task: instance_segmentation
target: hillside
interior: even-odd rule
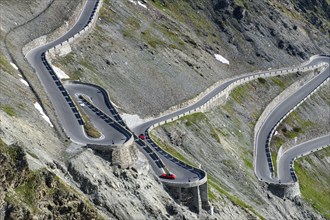
[[[161,142],[161,146],[170,145],[171,151],[194,164],[200,164],[211,176],[211,191],[215,194],[231,194],[241,199],[258,211],[264,218],[296,218],[301,219],[310,217],[311,204],[315,207],[322,206],[324,202],[315,200],[308,206],[310,193],[304,202],[297,197],[291,198],[282,195],[281,190],[272,191],[268,186],[257,181],[253,170],[254,134],[254,126],[258,117],[267,104],[289,85],[297,80],[297,75],[293,74],[291,76],[270,78],[263,81],[256,81],[237,87],[230,95],[227,101],[222,100],[218,106],[205,113],[196,113],[152,130],[153,135]],[[321,163],[316,157],[310,164],[309,169],[316,171],[313,175],[320,184],[318,191],[312,191],[321,196],[327,188],[327,181],[328,177],[321,174],[328,169],[326,165],[320,163],[328,164],[327,154],[321,154],[323,159]],[[321,99],[328,93],[328,87],[320,89],[320,94],[313,96],[319,100],[318,110],[329,109],[329,104],[326,99]],[[298,117],[309,114],[315,121],[318,116],[312,113],[311,109],[300,107],[293,115]],[[298,178],[300,174],[305,176],[302,182],[306,191],[313,189],[313,185],[304,184],[304,181],[309,170],[299,169]],[[313,125],[305,128],[299,135],[305,138],[313,136],[307,131],[312,130]],[[317,124],[314,128],[321,134],[327,131],[328,127]],[[217,207],[218,197],[214,196],[213,204]],[[303,127],[303,121],[294,121],[297,125]],[[322,214],[326,217],[326,212],[323,205]],[[218,191],[219,186],[222,190]]]
[[[240,86],[233,91],[227,100],[222,99],[210,111],[191,115],[152,131],[160,146],[194,165],[201,165],[209,174],[209,199],[214,208],[214,215],[210,216],[205,210],[198,214],[190,210],[188,203],[178,204],[154,176],[144,156],[133,146],[125,150],[118,167],[114,165],[113,155],[119,152],[108,154],[100,153],[71,142],[64,133],[54,111],[40,82],[24,56],[29,49],[53,40],[69,29],[78,17],[84,1],[3,0],[0,4],[1,27],[0,32],[0,190],[0,219],[70,218],[83,219],[252,219],[316,219],[329,218],[327,207],[329,200],[320,193],[328,189],[329,149],[299,160],[296,164],[300,185],[301,197],[283,197],[263,183],[258,182],[253,172],[253,133],[256,120],[270,101],[291,84],[298,81],[303,82],[314,73],[298,74],[259,80]],[[94,29],[83,38],[73,42],[69,53],[53,58],[52,63],[64,71],[73,80],[96,84],[105,88],[124,118],[147,118],[162,114],[174,106],[181,106],[220,80],[247,72],[294,65],[305,61],[313,54],[330,54],[329,39],[329,0],[292,0],[276,1],[212,0],[188,1],[150,0],[146,1],[104,0]],[[280,135],[274,140],[273,147],[290,147],[295,140],[299,142],[329,131],[329,86],[328,84],[288,118],[279,128]],[[295,127],[302,128],[293,135],[289,135]]]

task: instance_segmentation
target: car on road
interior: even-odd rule
[[[176,177],[176,175],[172,173],[164,173],[160,175],[160,178],[169,179],[175,179]]]
[[[140,139],[145,140],[145,135],[144,134],[140,134],[139,137]]]

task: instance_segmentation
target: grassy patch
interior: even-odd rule
[[[166,36],[167,39],[173,43],[169,45],[171,46],[170,47],[177,49],[185,45],[185,41],[180,38],[179,30],[173,31],[173,27],[170,28],[163,24],[164,25],[158,25],[154,24],[153,26],[157,29],[160,30],[163,35]]]
[[[7,114],[10,116],[15,116],[16,114],[15,110],[12,106],[8,105],[1,105],[1,109]]]
[[[164,46],[165,44],[165,42],[161,40],[156,36],[148,30],[141,32],[141,36],[142,40],[143,40],[152,47],[155,48],[158,46]]]
[[[330,219],[330,201],[329,197],[330,193],[330,173],[326,171],[318,174],[315,170],[306,169],[303,165],[303,161],[310,163],[306,160],[309,156],[302,158],[297,160],[294,167],[297,177],[298,175],[300,189],[302,196],[310,205],[321,213],[326,219]],[[326,152],[330,153],[329,147],[317,153],[321,154]],[[320,181],[319,178],[321,178],[325,181]]]
[[[58,62],[54,62],[54,64],[59,63],[63,65],[63,66],[67,66],[66,65],[75,63],[75,58],[76,58],[74,53],[72,52],[68,53],[67,55],[63,56],[57,56],[56,61]]]
[[[108,23],[114,23],[116,21],[117,17],[116,13],[112,10],[110,8],[111,2],[108,0],[104,0],[102,8],[100,9],[98,17],[101,18],[101,22],[102,20]]]
[[[253,213],[261,219],[266,219],[258,213],[253,207],[249,205],[242,200],[233,195],[232,195],[227,191],[223,189],[219,183],[215,178],[208,175],[208,184],[217,191],[221,194],[225,195],[232,203],[240,207]]]
[[[36,159],[39,159],[39,157],[34,153],[28,150],[27,149],[27,153],[32,157]]]
[[[252,163],[248,158],[244,157],[243,158],[243,159],[245,166],[252,170],[253,170],[253,164]]]
[[[79,63],[86,68],[93,72],[94,72],[96,71],[94,65],[87,59],[85,58],[81,60],[80,59]]]
[[[42,180],[41,181],[40,175],[37,174],[33,172],[31,172],[28,176],[27,181],[23,184],[16,188],[15,191],[20,199],[22,201],[31,209],[33,213],[36,213],[38,209],[37,205],[38,205],[36,201],[38,200],[37,193],[39,191],[38,189],[40,185]]]
[[[89,137],[95,138],[99,138],[101,137],[101,133],[94,127],[88,116],[83,110],[80,105],[76,102],[76,100],[72,98],[72,99],[77,107],[82,118],[83,118],[84,124],[84,129],[86,133]]]
[[[283,139],[277,136],[276,136],[272,138],[272,142],[276,144],[275,145],[276,149],[274,150],[278,151],[279,149],[285,142]]]
[[[259,76],[258,81],[259,83],[264,84],[266,83],[266,80],[264,78],[260,77]]]
[[[165,151],[173,156],[187,164],[192,166],[197,167],[195,164],[190,161],[180,153],[174,148],[173,147],[168,145],[164,142],[156,137],[151,133],[150,132],[150,136],[155,143]]]
[[[210,201],[216,201],[216,196],[212,191],[210,186],[209,184],[208,191],[208,197]]]
[[[192,124],[196,124],[204,120],[208,120],[208,118],[202,113],[198,112],[196,113],[182,117],[182,120],[186,120],[187,121],[186,124],[187,126],[187,122],[190,122]]]
[[[123,30],[122,31],[123,36],[125,37],[132,38],[136,38],[137,34],[138,35],[137,31],[140,30],[141,26],[140,21],[139,21],[133,17],[130,17],[126,19],[125,26]]]
[[[221,144],[221,141],[219,136],[216,130],[217,129],[212,128],[211,130],[211,134],[214,139],[220,144]]]
[[[247,83],[249,84],[240,85],[233,89],[230,94],[230,97],[234,99],[238,104],[242,104],[245,99],[246,99],[248,94],[247,91],[251,90],[252,88],[251,84]]]
[[[278,151],[274,152],[271,152],[271,155],[273,167],[275,176],[277,175],[277,153]]]
[[[189,2],[190,1],[166,1],[166,3],[162,3],[164,2],[160,0],[151,1],[151,3],[155,5],[158,8],[164,11],[170,15],[170,16],[179,21],[189,25],[194,28],[197,34],[200,35],[207,33],[214,32],[216,32],[216,28],[214,25],[208,18],[204,13],[196,13],[196,8],[195,10]],[[208,35],[203,35],[203,37],[204,37]]]
[[[3,54],[0,53],[0,69],[1,69],[8,73],[14,75],[12,74],[16,71],[15,70],[13,67]]]
[[[283,81],[280,77],[272,77],[271,80],[283,90],[287,87]]]

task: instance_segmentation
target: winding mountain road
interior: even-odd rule
[[[210,102],[219,94],[235,84],[237,82],[249,81],[260,77],[266,76],[270,71],[247,74],[230,79],[219,85],[189,106],[183,108],[141,124],[132,128],[128,128],[112,104],[106,91],[98,86],[90,84],[75,82],[68,82],[63,85],[62,81],[57,77],[51,66],[48,62],[45,54],[54,47],[60,45],[64,42],[68,42],[74,36],[87,27],[96,15],[100,1],[96,0],[87,0],[80,16],[76,23],[69,31],[59,38],[45,45],[35,48],[27,53],[26,57],[31,65],[34,69],[55,109],[55,112],[65,132],[70,139],[75,142],[83,145],[92,144],[104,145],[110,147],[119,147],[134,138],[140,149],[147,157],[154,171],[157,176],[165,172],[172,172],[176,174],[177,178],[173,180],[162,179],[163,182],[170,185],[173,184],[189,187],[199,185],[205,183],[207,179],[204,171],[190,166],[182,162],[165,152],[150,139],[149,134],[149,130],[157,125],[178,119],[178,118],[201,110],[203,106]],[[278,183],[278,179],[274,180],[267,156],[267,144],[270,138],[271,132],[277,122],[293,107],[302,100],[329,77],[329,57],[315,56],[299,67],[311,67],[321,63],[327,63],[328,67],[321,73],[314,77],[312,81],[305,85],[293,96],[289,98],[275,109],[268,117],[259,131],[257,136],[256,147],[256,175],[262,181]],[[84,131],[84,122],[75,104],[72,99],[76,99],[80,104],[83,111],[87,114],[94,125],[102,134],[102,138],[94,139],[87,137]],[[283,169],[280,163],[280,178],[287,179],[287,160],[292,160],[298,152],[299,147],[295,147],[292,151],[288,152],[283,160]],[[139,139],[135,134],[145,134],[146,141]],[[280,73],[288,73],[290,68],[280,69]],[[308,145],[308,150],[316,149],[315,145]],[[314,142],[321,142],[321,140],[315,140]]]
[[[267,117],[261,126],[257,134],[255,142],[255,172],[258,178],[262,181],[270,183],[288,183],[278,178],[274,177],[274,171],[271,158],[270,151],[270,139],[271,141],[273,131],[279,121],[286,116],[287,113],[296,106],[317,88],[326,80],[330,77],[329,62],[329,57],[324,56],[322,57],[318,57],[312,60],[310,63],[320,62],[327,63],[327,67],[320,73],[308,82],[293,94],[287,98],[276,107]],[[315,145],[310,145],[309,149],[314,151]],[[283,169],[279,171],[283,174]],[[280,166],[281,168],[284,166]]]
[[[278,163],[277,174],[278,172],[278,181],[280,181],[282,185],[283,184],[289,184],[297,181],[297,178],[294,173],[293,166],[293,161],[299,157],[305,156],[306,155],[316,150],[322,149],[322,148],[330,145],[330,134],[325,135],[308,141],[292,147],[284,152],[280,157]]]

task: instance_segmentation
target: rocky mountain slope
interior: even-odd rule
[[[0,217],[18,219],[50,217],[54,218],[177,219],[215,218],[220,219],[255,218],[322,218],[318,211],[324,216],[328,216],[317,201],[319,197],[309,197],[328,187],[328,176],[322,175],[329,165],[327,153],[321,153],[299,162],[301,178],[312,172],[319,187],[317,192],[309,190],[308,185],[301,185],[302,198],[282,198],[272,194],[266,186],[257,182],[252,169],[253,123],[266,105],[273,97],[269,91],[276,95],[296,79],[303,80],[300,76],[291,75],[282,79],[270,79],[264,84],[256,82],[238,88],[225,104],[216,107],[206,114],[193,115],[159,129],[154,133],[163,146],[172,144],[167,148],[196,164],[200,164],[211,174],[209,196],[215,208],[214,217],[203,212],[198,215],[190,211],[188,206],[177,204],[155,179],[141,155],[132,147],[131,164],[125,168],[112,165],[111,155],[103,155],[69,142],[62,131],[52,107],[35,74],[24,58],[24,54],[29,48],[49,41],[67,30],[77,17],[84,1],[39,1],[2,0],[0,10],[1,19],[0,40],[0,124],[1,154]],[[250,71],[298,64],[313,54],[329,53],[329,4],[328,0],[256,1],[230,0],[176,1],[159,0],[139,1],[104,0],[96,26],[87,37],[76,42],[71,46],[72,52],[63,57],[58,57],[52,61],[74,79],[98,84],[106,89],[122,113],[137,114],[141,117],[157,115],[171,107],[194,97],[219,80]],[[297,115],[315,122],[298,134],[298,140],[311,137],[318,132],[327,132],[325,123],[321,123],[327,112],[319,106],[329,106],[327,89],[323,89],[316,97],[316,102],[310,103]],[[51,120],[49,124],[35,107],[37,101]],[[287,121],[286,127],[305,126],[295,118]],[[229,65],[218,61],[213,54],[220,54],[229,61]],[[145,173],[137,168],[139,163],[144,163]],[[314,115],[309,109],[323,113]],[[237,159],[233,154],[237,152],[241,153]],[[35,189],[27,193],[26,187]],[[258,100],[257,105],[252,104],[254,99]],[[328,204],[327,198],[323,198],[324,204]],[[21,146],[14,151],[12,146]],[[283,133],[282,139],[287,138]]]
[[[61,181],[55,174],[44,169],[33,171],[29,169],[24,150],[19,146],[14,145],[10,146],[7,145],[0,139],[0,169],[1,173],[0,192],[0,205],[1,209],[0,216],[1,219],[60,219],[72,218],[77,219],[95,219],[99,217],[95,208],[80,195]]]
[[[250,71],[298,64],[314,54],[329,53],[327,29],[330,25],[325,15],[321,14],[317,17],[323,22],[321,26],[313,25],[300,15],[300,6],[295,7],[287,2],[269,1],[170,1],[147,1],[147,9],[129,1],[105,1],[95,30],[88,37],[72,46],[73,52],[58,60],[60,67],[74,78],[89,82],[100,84],[109,91],[112,99],[126,112],[143,116],[156,115],[172,106],[176,105],[194,97],[211,85],[221,79]],[[229,65],[221,63],[215,59],[214,54],[220,54],[229,61]],[[321,0],[315,7],[321,10],[324,4]],[[235,15],[240,11],[243,17]]]
[[[273,189],[265,184],[259,183],[254,174],[253,164],[254,140],[254,126],[257,119],[266,105],[290,84],[300,79],[294,73],[290,76],[256,81],[238,87],[232,92],[227,101],[223,100],[218,106],[205,113],[198,113],[183,118],[155,129],[153,134],[163,146],[167,145],[174,153],[194,164],[200,164],[212,178],[210,180],[211,192],[217,194],[224,191],[234,195],[241,199],[251,206],[259,213],[267,219],[276,219],[287,218],[291,219],[322,218],[317,214],[313,214],[312,207],[322,206],[322,216],[328,215],[322,200],[315,200],[309,205],[311,193],[306,196],[306,200],[302,200],[299,196],[291,196],[278,188]],[[301,106],[294,115],[301,118],[308,113],[309,118],[293,121],[303,129],[299,132],[300,139],[313,136],[307,131],[313,130],[319,134],[328,133],[328,121],[325,120],[325,125],[315,123],[304,127],[305,120],[317,121],[318,115],[312,113],[311,109]],[[319,185],[319,190],[313,192],[320,198],[327,189],[328,175],[322,175],[328,168],[328,153],[324,152],[322,162],[314,157],[308,168],[315,171],[314,175]],[[320,98],[328,95],[329,86],[321,89],[319,94],[314,96],[313,99],[318,99],[320,105],[313,105],[320,112],[329,112],[330,107],[327,99]],[[301,182],[307,190],[302,190],[302,195],[315,187],[304,184],[305,177]],[[212,196],[214,205],[218,209],[219,200],[217,196]],[[310,169],[304,172],[300,169],[301,174],[311,173]],[[288,144],[291,139],[287,137],[284,141],[288,139]],[[312,104],[309,100],[306,105]],[[289,116],[286,120],[292,120]],[[329,200],[324,198],[325,202]]]

